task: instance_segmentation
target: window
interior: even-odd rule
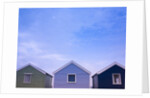
[[[67,82],[70,83],[75,83],[76,81],[76,75],[74,74],[68,74]]]
[[[121,74],[117,73],[113,74],[112,75],[113,85],[121,85]]]
[[[25,73],[24,76],[24,83],[31,83],[31,77],[32,73]]]

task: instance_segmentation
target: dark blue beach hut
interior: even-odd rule
[[[108,88],[112,89],[110,88],[115,89],[124,89],[125,87],[125,67],[122,65],[116,62],[113,63],[109,65],[105,68],[99,71],[92,76],[93,84],[93,88],[101,88],[106,89],[104,88],[108,89],[106,88],[110,89]]]

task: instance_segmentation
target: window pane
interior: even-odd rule
[[[116,84],[120,83],[119,80],[119,75],[114,75],[114,81]]]
[[[31,77],[31,75],[30,74],[26,74],[24,77],[24,82],[26,83],[30,83]]]
[[[113,84],[121,84],[121,79],[120,74],[114,74],[113,77]]]
[[[68,81],[71,82],[75,82],[75,75],[69,75],[68,77]]]

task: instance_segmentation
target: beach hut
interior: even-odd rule
[[[52,86],[52,76],[46,72],[39,68],[30,64],[26,65],[28,66],[24,66],[24,67],[17,70],[17,78],[16,87],[26,87],[37,88],[35,87],[40,88],[51,88]]]
[[[116,62],[113,63],[109,65],[103,69],[99,71],[92,76],[93,84],[93,88],[105,88],[103,89],[107,88],[122,89],[126,88],[125,87],[125,67],[122,65]]]
[[[73,61],[72,61],[68,63],[63,66],[54,72],[54,88],[89,88],[90,86],[90,72],[86,69],[80,65]]]

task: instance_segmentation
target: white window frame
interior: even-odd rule
[[[24,78],[23,83],[29,84],[30,83],[31,83],[32,73],[24,73]],[[30,81],[28,82],[25,81],[25,75],[31,75],[30,77]]]
[[[113,73],[112,76],[112,84],[115,85],[121,85],[122,84],[121,75],[120,73]],[[114,75],[119,75],[120,83],[115,83],[114,80]]]
[[[71,73],[67,74],[67,83],[76,83],[76,74],[74,73]],[[69,81],[69,75],[75,75],[75,81],[73,82]]]

